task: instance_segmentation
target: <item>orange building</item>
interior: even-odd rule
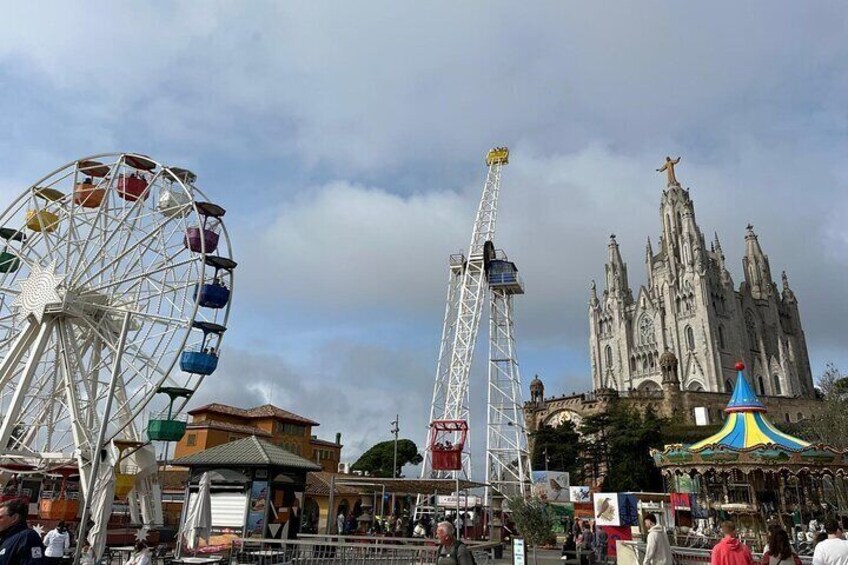
[[[315,462],[326,472],[337,473],[341,450],[341,434],[336,434],[335,442],[318,439],[311,430],[320,423],[269,404],[253,408],[245,409],[218,403],[213,403],[188,411],[191,418],[184,437],[176,444],[174,458],[178,459],[228,442],[251,436],[256,436],[284,448],[290,452]]]

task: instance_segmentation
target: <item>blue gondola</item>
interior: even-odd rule
[[[500,259],[494,259],[488,262],[487,269],[487,279],[490,287],[502,289],[508,293],[513,294],[523,294],[523,284],[518,274],[518,270],[513,262]]]
[[[203,375],[210,375],[216,370],[218,362],[218,355],[205,351],[183,351],[180,360],[180,367],[185,372]]]
[[[221,336],[227,329],[223,326],[214,322],[196,321],[192,325],[193,328],[201,330],[204,335],[203,339],[197,349],[183,351],[180,358],[180,367],[184,372],[202,375],[210,375],[216,370],[218,362],[218,356],[210,338],[210,334],[217,336],[219,341]]]
[[[195,285],[194,298],[196,301],[198,297],[198,288],[200,285],[200,292],[199,305],[203,307],[217,309],[223,308],[228,304],[230,296],[230,290],[225,286],[219,283],[210,283],[212,284]]]

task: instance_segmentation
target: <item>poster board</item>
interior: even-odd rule
[[[513,538],[513,565],[526,565],[526,552],[525,539],[518,537]]]
[[[246,537],[262,537],[266,521],[266,517],[268,501],[268,481],[254,481],[251,486],[248,504],[248,516],[246,528]]]
[[[589,486],[569,486],[569,496],[570,502],[577,503],[592,503],[591,491]]]
[[[568,472],[550,471],[533,471],[532,474],[534,495],[543,501],[552,502],[570,502],[570,476]]]
[[[621,526],[619,498],[618,493],[593,493],[594,517],[598,526]]]

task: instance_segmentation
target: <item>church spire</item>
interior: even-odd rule
[[[745,238],[746,246],[745,256],[743,258],[743,266],[746,280],[750,288],[753,298],[765,298],[771,295],[773,285],[768,258],[763,252],[758,241],[758,236],[753,232],[753,227],[750,223],[746,228],[746,234]]]
[[[611,233],[608,248],[608,261],[606,267],[606,290],[609,295],[618,298],[630,299],[631,293],[629,286],[627,274],[627,268],[621,257],[615,235]]]
[[[589,303],[592,308],[597,307],[599,303],[597,292],[596,283],[593,278],[590,285],[590,301]]]
[[[653,274],[654,264],[653,262],[654,254],[650,237],[648,236],[646,246],[646,256],[645,263],[646,261],[647,284],[648,288],[653,288]]]
[[[782,297],[785,302],[792,303],[796,303],[796,298],[793,291],[790,289],[788,278],[785,270],[781,273],[782,285]]]
[[[722,283],[732,286],[732,282],[730,274],[726,266],[725,258],[721,244],[717,232],[714,232],[714,241],[712,245],[715,257],[716,263],[720,271]]]

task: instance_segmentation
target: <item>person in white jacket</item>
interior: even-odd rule
[[[44,556],[48,565],[54,565],[60,563],[64,555],[64,552],[69,550],[70,546],[70,535],[64,521],[60,521],[55,528],[49,531],[45,536],[43,542],[45,546]]]
[[[648,531],[647,540],[647,545],[643,565],[673,565],[671,546],[664,528],[658,524],[656,515],[649,514],[644,517],[644,525]]]

